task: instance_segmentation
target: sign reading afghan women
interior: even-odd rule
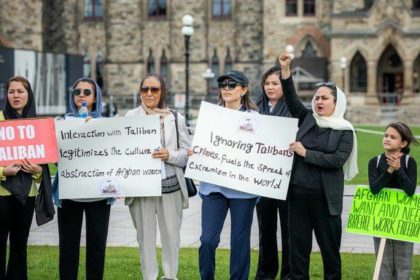
[[[30,162],[39,164],[44,163],[50,163],[57,162],[58,158],[57,151],[57,145],[55,137],[55,133],[54,120],[51,118],[41,118],[39,119],[26,119],[2,121],[0,123],[0,166],[5,166],[19,162],[25,158],[29,160]]]
[[[161,146],[159,116],[151,116],[93,119],[87,122],[78,119],[55,122],[57,129],[56,134],[59,147],[59,163],[58,167],[59,185],[59,199],[74,199],[125,196],[161,196],[162,160],[152,158],[151,154]]]
[[[285,200],[287,193],[290,178],[294,152],[289,150],[289,144],[295,141],[298,128],[297,119],[262,115],[255,113],[236,111],[202,101],[199,113],[192,146],[193,155],[189,157],[185,175],[190,178],[257,195]]]

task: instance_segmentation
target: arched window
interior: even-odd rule
[[[84,18],[87,19],[95,19],[102,18],[103,16],[103,5],[102,0],[84,0]]]
[[[374,0],[364,0],[364,9],[367,10],[368,10],[372,7]]]
[[[304,58],[317,57],[317,55],[316,51],[311,42],[312,41],[308,41],[305,46],[304,50],[302,52],[301,57]]]
[[[419,54],[414,62],[413,69],[413,92],[416,93],[420,93],[420,54]]]
[[[367,66],[366,62],[364,58],[360,53],[361,52],[357,52],[354,56],[351,62],[350,69],[350,91],[353,92],[366,92],[367,90]]]
[[[161,75],[163,78],[166,84],[167,89],[169,86],[169,69],[168,60],[166,56],[165,49],[163,49],[160,61],[160,71]]]
[[[215,76],[210,82],[210,92],[213,93],[217,93],[218,91],[217,77],[220,75],[219,66],[219,59],[217,54],[217,50],[215,47],[214,50],[211,62],[211,69]]]
[[[101,51],[99,51],[96,57],[96,80],[100,88],[103,89],[103,85],[104,83],[103,78],[104,70],[105,60],[103,56]]]
[[[165,0],[148,0],[148,16],[151,17],[159,17],[157,18],[165,17],[167,13],[167,1]]]
[[[231,0],[213,0],[212,5],[212,14],[213,18],[230,18],[231,16],[232,11]]]
[[[230,49],[228,46],[225,59],[225,65],[224,69],[225,73],[226,73],[232,70],[233,69],[233,65],[232,58],[230,54]]]
[[[83,75],[86,77],[90,77],[91,73],[91,64],[88,53],[86,50],[83,59]]]
[[[149,54],[147,60],[147,73],[154,73],[155,71],[155,63],[151,47],[149,50]]]

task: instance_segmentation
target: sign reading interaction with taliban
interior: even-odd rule
[[[286,199],[293,159],[293,153],[289,148],[289,144],[295,141],[298,128],[297,119],[262,115],[255,113],[237,111],[214,105],[202,101],[200,109],[192,145],[193,155],[189,157],[185,176],[191,178],[244,192],[279,199]]]
[[[402,190],[396,189],[383,189],[377,195],[372,194],[369,188],[364,186],[358,186],[356,189],[347,225],[347,231],[354,233],[411,242],[420,243],[420,195],[416,194],[411,197],[407,196]]]
[[[151,154],[160,147],[160,134],[159,115],[151,116],[93,119],[87,122],[76,119],[56,122],[57,129],[56,134],[59,147],[59,163],[58,167],[59,183],[59,199],[71,199],[125,196],[161,196],[161,166],[161,160],[152,158]]]
[[[57,151],[57,145],[55,137],[55,133],[54,120],[51,118],[41,118],[37,119],[25,119],[1,121],[0,124],[0,165],[5,166],[19,162],[26,158],[31,162],[39,164],[57,162],[58,158]]]

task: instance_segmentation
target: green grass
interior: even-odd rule
[[[352,180],[347,183],[352,184],[368,184],[368,163],[370,159],[378,155],[384,151],[382,144],[383,135],[378,135],[357,131],[358,147],[358,162],[359,174]],[[420,146],[411,146],[410,156],[414,157],[418,161],[417,168],[417,174],[420,174]],[[355,128],[361,128],[365,129],[374,130],[383,133],[386,127],[382,126],[358,126]],[[412,128],[414,135],[420,135],[420,128]],[[420,185],[420,176],[418,176],[417,185]]]
[[[106,258],[105,279],[141,279],[140,266],[138,252],[137,248],[108,247]],[[29,280],[41,280],[58,279],[58,248],[46,246],[29,246],[28,254]],[[375,263],[375,257],[371,254],[347,254],[342,254],[342,259],[343,279],[372,279],[373,271]],[[192,248],[181,249],[178,278],[184,280],[199,279],[198,264],[198,249]],[[216,261],[216,272],[215,279],[229,279],[229,250],[221,249],[217,250]],[[311,257],[311,268],[310,266],[311,280],[323,279],[322,263],[320,253],[313,253]],[[414,256],[412,274],[412,279],[420,279],[420,256]],[[79,270],[79,279],[85,279],[85,248],[82,246]],[[250,279],[253,279],[255,275],[258,256],[258,251],[252,251]],[[160,260],[160,249],[157,254]]]

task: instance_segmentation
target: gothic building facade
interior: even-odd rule
[[[217,85],[214,79],[204,79],[203,74],[208,67],[216,76],[230,69],[243,70],[250,79],[250,86],[254,92],[258,91],[260,78],[265,69],[273,65],[278,55],[290,44],[294,50],[293,75],[300,94],[307,97],[313,92],[314,86],[318,81],[331,80],[345,89],[351,109],[360,113],[361,108],[379,108],[391,105],[416,113],[413,104],[420,104],[420,0],[414,0],[203,0],[30,0],[14,1],[0,0],[0,47],[79,55],[83,56],[84,73],[97,79],[108,93],[113,94],[121,107],[131,107],[134,94],[138,89],[140,80],[145,73],[157,71],[165,77],[172,97],[185,92],[185,46],[182,32],[182,17],[187,14],[194,17],[194,32],[190,40],[190,96],[192,105],[196,106],[201,99],[217,96]]]

